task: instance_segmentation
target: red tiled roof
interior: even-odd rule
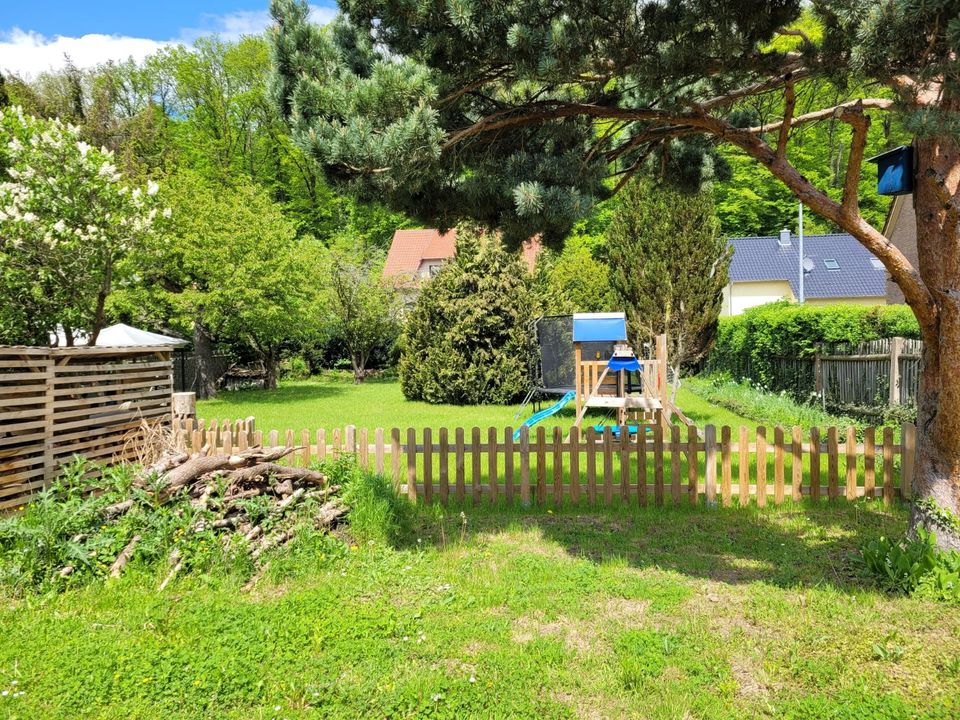
[[[416,274],[423,259],[445,259],[453,256],[455,248],[456,230],[451,230],[442,235],[435,229],[402,229],[395,232],[386,260],[383,272],[384,277]]]
[[[444,260],[455,256],[456,228],[442,234],[437,229],[404,229],[395,232],[385,263],[383,273],[384,277],[407,275],[412,276],[417,274],[423,260]],[[521,249],[522,256],[529,270],[533,272],[538,257],[543,247],[538,235],[522,242]]]

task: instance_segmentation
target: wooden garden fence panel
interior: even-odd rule
[[[523,429],[515,442],[512,428],[371,429],[359,431],[351,426],[331,431],[268,433],[267,442],[299,443],[295,461],[309,463],[351,452],[361,464],[377,457],[376,467],[387,473],[402,493],[427,503],[474,503],[492,501],[507,504],[553,506],[566,499],[586,500],[593,505],[625,504],[742,506],[755,503],[761,506],[808,498],[814,501],[838,502],[873,496],[889,502],[910,497],[915,464],[916,432],[912,425],[904,424],[895,442],[893,428],[865,428],[860,440],[855,428],[714,427],[690,428],[685,439],[679,430],[650,427],[634,435],[607,427],[602,431]],[[216,420],[196,423],[191,420],[182,424],[180,435],[187,451],[208,446],[211,453],[220,450],[225,428],[248,445],[263,443],[264,434],[246,421]]]
[[[169,425],[173,384],[170,346],[126,348],[92,347],[49,348],[0,346],[0,510],[21,505],[58,475],[63,464],[78,454],[101,464],[136,459],[138,447],[133,439],[144,421]]]

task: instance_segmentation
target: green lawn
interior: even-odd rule
[[[166,568],[131,567],[122,579],[56,596],[2,601],[0,619],[0,715],[12,718],[426,718],[851,718],[952,718],[960,716],[960,608],[875,592],[854,555],[869,538],[903,532],[907,514],[871,503],[848,506],[788,506],[778,510],[628,509],[597,513],[579,508],[550,511],[421,510],[413,528],[397,546],[312,539],[274,556],[271,572],[250,595],[239,591],[247,575],[228,571],[183,576],[162,594],[155,589]]]
[[[330,374],[321,378],[299,381],[284,381],[277,391],[250,390],[223,392],[213,400],[198,402],[198,416],[205,419],[236,419],[254,415],[260,430],[310,429],[343,427],[349,424],[372,429],[378,427],[386,428],[495,427],[517,426],[533,412],[529,405],[518,419],[514,418],[520,406],[470,406],[436,405],[405,400],[396,380],[371,380],[356,386],[344,375]],[[756,423],[705,401],[682,388],[677,402],[685,414],[699,425],[756,425]],[[576,415],[571,406],[542,423],[546,427],[569,427]],[[595,423],[605,420],[605,414],[592,414]]]

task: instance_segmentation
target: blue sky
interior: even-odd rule
[[[65,52],[78,66],[87,67],[111,59],[140,58],[171,42],[191,42],[201,35],[215,33],[229,39],[261,31],[269,21],[267,0],[155,0],[150,2],[111,0],[1,0],[0,5],[0,70],[30,76],[48,69],[62,66]],[[312,0],[313,18],[320,22],[327,22],[335,12],[335,0]]]

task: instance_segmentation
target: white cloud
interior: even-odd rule
[[[80,37],[56,36],[49,38],[35,32],[23,31],[15,27],[10,33],[0,33],[0,70],[29,77],[48,70],[61,68],[66,65],[66,55],[79,67],[90,67],[111,60],[124,60],[130,57],[138,60],[160,49],[165,43],[150,39],[98,34],[88,34]]]
[[[0,31],[0,71],[17,74],[29,78],[42,72],[64,68],[67,55],[77,67],[88,68],[111,60],[122,61],[131,57],[140,60],[167,45],[181,43],[190,44],[201,36],[215,34],[228,41],[234,41],[245,35],[258,34],[268,27],[270,20],[268,10],[256,11],[238,11],[221,15],[204,15],[202,28],[184,28],[177,38],[166,41],[117,35],[91,34],[75,37],[58,35],[49,37],[36,32],[14,28],[8,32]],[[336,8],[311,5],[310,19],[322,25],[330,22],[336,14]]]

